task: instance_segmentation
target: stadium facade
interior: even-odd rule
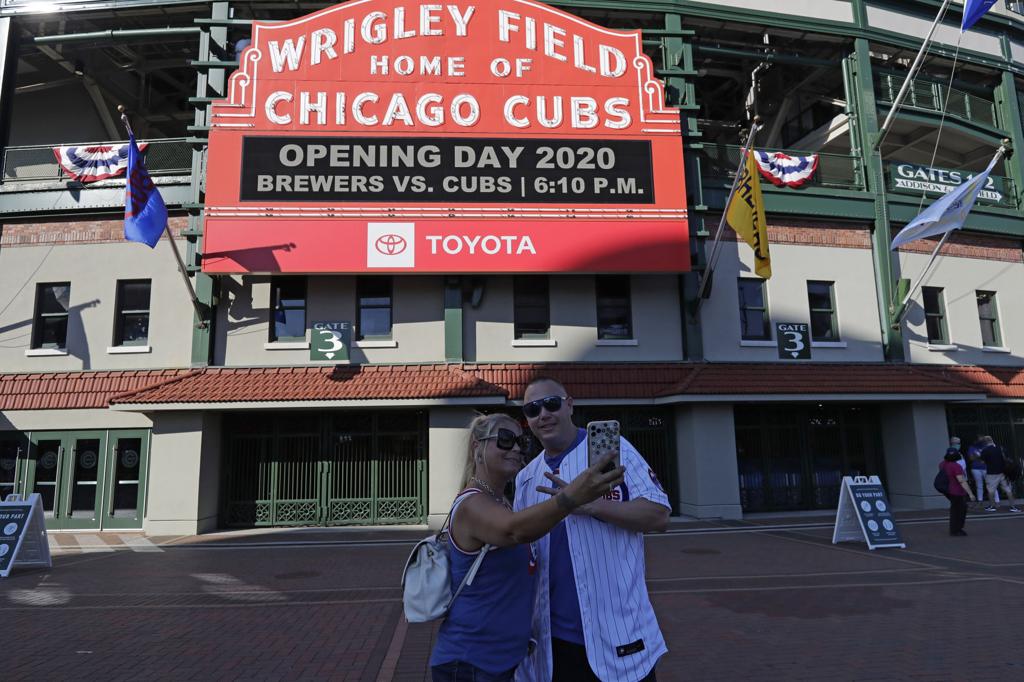
[[[1024,314],[1016,298],[1024,288],[1024,18],[1017,3],[1000,3],[962,36],[955,2],[877,153],[877,135],[940,3],[932,0],[741,0],[648,2],[485,0],[436,4],[378,0],[351,2],[7,1],[0,16],[0,494],[41,492],[51,529],[141,529],[150,534],[197,533],[220,527],[436,523],[456,493],[468,422],[477,411],[518,411],[525,383],[538,374],[560,377],[573,397],[578,421],[614,417],[650,462],[680,515],[735,519],[761,511],[835,509],[842,475],[879,475],[897,508],[922,509],[945,504],[930,485],[949,438],[990,434],[1012,453],[1024,454]],[[122,239],[126,179],[74,180],[55,148],[82,157],[88,147],[124,145],[118,104],[128,111],[197,297],[194,307],[166,238],[153,251]],[[798,188],[762,182],[773,275],[761,280],[750,247],[726,228],[706,295],[698,292],[753,117],[763,120],[753,147],[818,160],[815,172]],[[929,238],[890,251],[891,237],[927,204],[984,169],[1004,138],[1019,152],[1000,161],[965,226],[942,245],[938,262],[904,309],[899,304],[938,242]]]

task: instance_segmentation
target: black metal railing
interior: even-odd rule
[[[59,181],[69,177],[57,162],[53,149],[59,145],[9,146],[3,152],[2,183]],[[152,176],[187,174],[191,172],[192,158],[192,148],[185,138],[165,138],[138,142],[149,142],[145,152],[146,166]],[[124,140],[112,142],[91,142],[77,143],[81,146],[119,145],[125,144]]]
[[[865,188],[863,173],[859,159],[855,156],[846,154],[820,153],[818,167],[813,176],[804,186],[809,187],[835,188],[861,190]],[[731,184],[740,159],[741,145],[707,144],[698,152],[702,158],[702,180],[707,187],[722,185],[728,188]],[[803,151],[766,149],[758,147],[758,151],[782,151],[791,156],[804,156],[812,153]],[[762,187],[772,187],[766,181]]]

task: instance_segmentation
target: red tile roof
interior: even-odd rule
[[[123,371],[96,371],[18,374],[0,374],[0,410],[31,410],[105,408],[112,397],[124,393],[137,390],[187,374],[188,370],[165,370]]]
[[[929,367],[929,371],[935,372],[945,379],[959,383],[994,398],[1024,398],[1024,368],[1006,367],[952,366],[936,366]]]
[[[383,365],[324,367],[254,368],[221,368],[133,371],[98,371],[0,375],[0,410],[25,410],[99,408],[112,404],[141,404],[469,398],[493,398],[499,401],[520,399],[528,382],[539,375],[558,378],[573,396],[580,399],[645,400],[670,396],[733,395],[862,395],[866,394],[969,395],[985,394],[999,398],[1024,398],[1024,368],[884,364],[782,363],[483,363],[475,364]]]
[[[740,395],[763,394],[776,395],[827,394],[831,395],[874,394],[960,394],[983,393],[984,390],[946,377],[918,366],[883,363],[815,363],[802,364],[792,363],[705,363],[694,365],[695,369],[686,379],[660,392],[659,396],[680,395]]]
[[[430,365],[383,365],[320,367],[254,368],[209,368],[195,371],[174,381],[118,397],[110,403],[152,404],[169,403],[322,401],[343,400],[464,398],[492,397],[504,400],[506,395],[504,391],[454,364]]]

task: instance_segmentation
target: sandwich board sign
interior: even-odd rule
[[[885,491],[878,476],[843,477],[832,544],[849,541],[865,541],[871,550],[882,547],[892,547],[905,548],[896,526]]]
[[[26,501],[19,495],[8,495],[5,501],[0,502],[0,577],[8,577],[16,562],[18,566],[38,566],[53,567],[45,526],[40,495],[33,492]]]

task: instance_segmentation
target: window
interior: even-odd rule
[[[543,275],[514,277],[514,339],[549,339],[550,327],[549,284],[548,277]]]
[[[943,292],[943,288],[933,287],[923,287],[922,291],[928,342],[934,344],[948,344],[948,336]]]
[[[983,346],[992,347],[1002,347],[1002,341],[999,326],[995,292],[976,291],[977,306],[981,329]]]
[[[827,342],[840,340],[835,308],[834,283],[823,281],[808,281],[807,285],[810,316],[811,337],[813,341],[822,341]]]
[[[749,278],[738,278],[738,292],[741,332],[741,339],[746,340],[771,340],[770,320],[767,307],[764,280]]]
[[[70,283],[37,284],[35,314],[33,329],[32,348],[61,349],[66,348],[70,289]]]
[[[361,277],[357,279],[358,339],[377,338],[391,338],[393,321],[392,316],[393,297],[392,292],[392,277]]]
[[[631,311],[631,302],[630,279],[629,275],[602,275],[595,278],[596,291],[598,339],[616,340],[633,339]]]
[[[283,341],[304,341],[306,337],[306,279],[302,277],[282,277],[271,280],[271,314],[269,336],[270,342]]]
[[[148,331],[150,311],[151,280],[121,280],[117,282],[115,325],[113,346],[145,346],[148,342]]]

